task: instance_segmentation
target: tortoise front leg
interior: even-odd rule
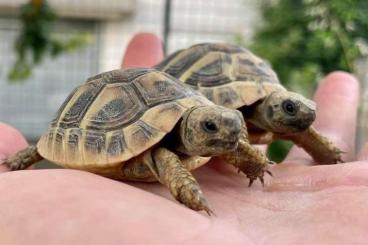
[[[253,144],[269,144],[273,142],[274,140],[274,134],[271,132],[252,132],[248,137],[250,143]]]
[[[233,152],[228,153],[221,156],[219,158],[228,163],[238,168],[242,172],[249,178],[249,186],[251,186],[254,181],[259,178],[263,185],[264,181],[263,177],[265,172],[272,175],[268,168],[269,164],[273,164],[264,154],[261,150],[251,145],[248,140],[246,131],[244,131],[239,142],[237,149]]]
[[[33,146],[29,146],[25,149],[20,151],[6,159],[5,160],[2,164],[4,164],[8,166],[11,170],[23,170],[29,167],[33,164],[43,159],[38,153],[37,148],[35,145],[31,145]]]
[[[209,215],[213,213],[209,207],[205,198],[197,182],[189,171],[185,167],[180,160],[178,156],[174,153],[170,151],[165,148],[157,148],[151,152],[152,157],[151,161],[146,160],[145,162],[149,167],[154,175],[156,176],[157,180],[163,184],[168,187],[172,195],[181,203],[194,210],[202,210],[206,211]]]
[[[339,162],[343,162],[341,158],[341,153],[344,153],[327,138],[321,134],[315,129],[313,127],[309,127],[307,130],[297,134],[284,136],[285,135],[275,135],[275,137],[282,139],[290,140],[294,142],[298,146],[304,149],[308,153],[309,153],[316,162],[320,164],[335,164]]]
[[[274,135],[272,132],[270,132],[262,130],[256,130],[252,129],[248,130],[248,129],[245,125],[243,128],[243,140],[247,141],[251,144],[269,144],[273,142],[274,138],[273,139]]]

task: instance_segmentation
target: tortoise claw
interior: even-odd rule
[[[264,187],[264,180],[263,176],[260,176],[259,178],[263,187]]]
[[[343,151],[338,148],[337,149],[336,147],[335,152],[337,155],[336,162],[339,163],[344,163],[344,161],[342,159],[342,155],[340,154],[345,154],[348,152]]]
[[[259,179],[263,187],[265,186],[264,176],[263,173],[267,173],[269,175],[273,177],[273,175],[271,171],[269,170],[264,170],[262,173],[262,175],[256,176],[247,176],[249,179],[249,183],[248,187],[250,187],[256,179]]]
[[[264,177],[263,176],[259,176],[255,178],[251,177],[247,177],[249,178],[249,182],[248,187],[251,187],[254,182],[257,178],[259,179],[263,187],[264,187],[265,183],[264,181]]]
[[[254,180],[255,179],[251,178],[250,177],[248,187],[251,187],[254,181]]]
[[[211,215],[216,216],[214,212],[215,211],[213,211],[208,207],[207,206],[204,210],[208,215],[209,216],[213,216]]]
[[[339,149],[336,149],[335,153],[336,152],[338,154],[345,154],[348,153]]]

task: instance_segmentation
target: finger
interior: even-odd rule
[[[361,162],[350,162],[345,164],[333,165],[320,165],[311,167],[300,164],[295,164],[287,163],[274,166],[271,170],[273,174],[273,178],[269,178],[266,182],[266,186],[265,191],[316,191],[339,186],[368,186],[368,165]]]
[[[151,67],[153,66],[163,59],[164,55],[163,50],[163,46],[162,42],[159,37],[154,34],[148,33],[139,33],[134,36],[129,43],[127,49],[125,53],[121,67],[123,68],[144,67]]]
[[[318,105],[317,110],[317,115],[316,120],[313,125],[317,130],[336,144],[339,148],[345,152],[344,159],[354,159],[355,151],[355,139],[356,123],[359,95],[359,84],[355,77],[348,73],[342,72],[334,72],[331,73],[321,81],[315,95],[314,99]],[[286,160],[289,161],[301,160],[311,162],[311,158],[304,151],[297,147],[293,147]]]
[[[3,159],[15,153],[20,150],[25,148],[28,144],[26,140],[22,134],[17,130],[9,125],[0,122],[0,163],[1,163]],[[6,167],[0,164],[0,172],[5,172],[3,171],[9,170]]]

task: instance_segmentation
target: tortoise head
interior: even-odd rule
[[[314,122],[316,115],[316,103],[296,93],[288,91],[275,91],[265,98],[265,99],[261,104],[257,106],[255,114],[253,117],[256,125],[266,130],[281,134],[300,132],[305,130]]]
[[[183,116],[183,119],[180,126],[180,133],[182,144],[180,151],[189,155],[210,156],[220,155],[226,152],[233,151],[237,146],[244,123],[243,117],[239,111],[225,108],[225,107],[215,105],[211,106],[198,106],[190,108]]]

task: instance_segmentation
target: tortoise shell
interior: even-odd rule
[[[164,136],[170,132],[186,110],[191,107],[199,105],[213,104],[197,92],[187,87],[180,81],[165,73],[151,69],[143,69],[116,70],[100,74],[91,78],[84,84],[76,88],[62,105],[46,133],[42,136],[37,145],[40,155],[49,160],[57,163],[62,166],[99,172],[95,169],[104,169],[119,166],[124,162],[140,154],[159,142]]]
[[[163,71],[179,79],[186,84],[199,91],[216,104],[235,109],[244,106],[250,105],[263,98],[272,91],[279,90],[285,90],[279,82],[277,75],[272,69],[267,62],[258,57],[248,50],[235,45],[218,43],[201,43],[193,46],[189,48],[177,51],[155,66],[156,69]]]

